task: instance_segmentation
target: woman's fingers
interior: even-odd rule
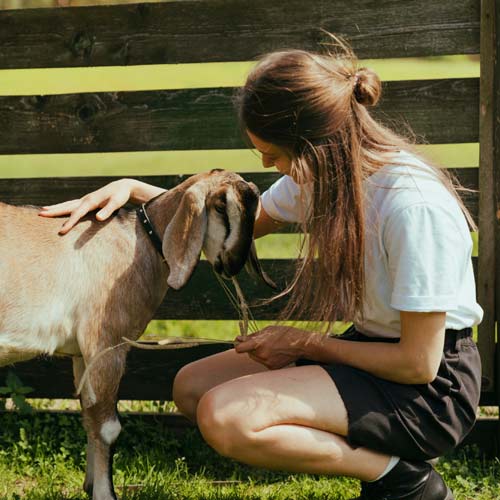
[[[257,346],[255,339],[250,338],[252,337],[247,337],[247,339],[243,339],[243,337],[238,337],[237,339],[238,343],[235,344],[235,348],[236,352],[241,353],[249,352],[254,350]]]
[[[78,199],[74,199],[76,200],[71,200],[57,204],[42,207],[39,213],[40,216],[49,217],[55,217],[70,214],[82,201]]]
[[[106,220],[114,212],[119,209],[126,204],[130,197],[129,193],[117,192],[112,194],[109,198],[102,203],[100,205],[101,210],[96,214],[96,218],[100,221]]]
[[[69,215],[69,218],[65,221],[58,234],[65,234],[71,230],[77,223],[83,217],[93,210],[100,209],[96,216],[97,220],[102,221],[106,220],[112,213],[127,203],[131,195],[131,183],[126,179],[114,181],[100,189],[86,195],[80,199],[66,201],[61,203],[42,207],[39,216],[50,217]]]
[[[82,217],[88,214],[87,213],[93,209],[88,203],[83,202],[72,211],[70,216],[61,227],[59,234],[63,235],[70,231]]]

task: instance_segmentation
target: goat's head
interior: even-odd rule
[[[227,279],[234,276],[241,270],[245,263],[270,286],[275,286],[260,267],[253,242],[253,230],[259,197],[258,188],[252,183],[244,181],[238,174],[214,168],[211,172],[196,175],[185,181],[188,187],[184,191],[176,211],[165,231],[163,241],[163,253],[170,269],[168,285],[176,290],[185,285],[194,270],[202,250],[216,272]]]

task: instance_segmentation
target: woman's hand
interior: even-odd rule
[[[73,228],[79,220],[90,212],[99,208],[102,208],[96,215],[97,220],[101,221],[105,220],[115,211],[123,206],[129,201],[140,203],[145,202],[166,190],[131,179],[121,179],[112,182],[99,189],[88,194],[79,199],[72,200],[49,206],[44,206],[39,213],[40,216],[49,217],[56,217],[70,214],[70,216],[61,227],[59,234],[65,234]]]
[[[307,355],[309,344],[320,341],[317,337],[319,334],[298,329],[293,327],[281,326],[269,326],[261,330],[244,338],[241,336],[237,337],[235,347],[236,352],[241,353],[248,353],[249,357],[270,369],[277,369],[282,368],[294,362],[299,358]]]

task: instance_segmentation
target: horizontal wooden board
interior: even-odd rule
[[[238,319],[238,315],[218,283],[208,262],[204,261],[199,263],[191,279],[185,287],[179,291],[169,290],[162,304],[156,312],[155,318],[160,319]],[[256,319],[271,320],[276,319],[282,310],[285,302],[282,298],[265,306],[257,305],[256,300],[272,297],[272,290],[265,285],[255,281],[243,271],[238,277],[242,289],[251,306],[251,311]],[[276,283],[279,289],[283,289],[285,284],[291,280],[295,266],[295,261],[291,259],[262,259],[261,263],[263,268]],[[473,265],[477,276],[477,257],[472,257]],[[308,318],[295,318],[299,319],[310,319]]]
[[[239,128],[234,107],[234,88],[211,88],[156,91],[72,94],[44,96],[0,96],[0,154],[53,153],[75,153],[135,151],[232,149],[248,147]],[[380,105],[373,110],[373,116],[402,134],[409,125],[420,143],[472,143],[478,140],[479,79],[475,78],[457,79],[384,82],[383,96]]]
[[[154,319],[177,320],[239,320],[239,315],[216,278],[210,264],[206,261],[200,261],[191,278],[183,289],[178,291],[169,289],[162,303],[154,314]],[[273,290],[262,282],[248,275],[246,271],[242,271],[238,276],[238,281],[249,304],[253,317],[258,320],[276,320],[283,309],[286,299],[277,300],[265,305],[258,302],[273,297]],[[296,259],[261,259],[261,264],[264,270],[277,285],[279,290],[284,290],[286,283],[291,282],[296,264]],[[315,318],[303,317],[295,317],[296,320],[306,320]],[[477,258],[473,256],[473,264],[476,269]],[[228,288],[233,288],[231,283]],[[122,334],[127,336],[127,331]],[[49,295],[46,301],[50,301]]]
[[[171,400],[173,379],[180,368],[190,362],[226,350],[231,347],[227,344],[214,344],[173,350],[147,351],[133,348],[130,352],[127,359],[127,369],[122,381],[119,394],[120,399],[127,400]],[[8,370],[13,370],[19,377],[25,386],[33,387],[34,391],[27,396],[33,398],[73,398],[75,390],[73,383],[72,362],[70,358],[42,358],[17,364],[13,367],[0,367],[0,385],[5,380]],[[483,393],[481,399],[481,405],[494,406],[499,405],[494,393]]]
[[[321,29],[347,37],[360,58],[384,58],[479,53],[479,0],[405,0],[404,4],[390,0],[335,0],[278,0],[271,2],[267,0],[211,0],[154,4],[0,11],[0,68],[60,67],[206,62],[251,60],[266,52],[288,47],[318,50],[321,42],[329,40]]]
[[[105,185],[110,182],[117,179],[117,177],[64,177],[60,178],[40,178],[0,179],[0,201],[17,205],[29,204],[42,206],[78,198]],[[169,175],[163,176],[157,175],[155,176],[138,176],[134,178],[150,184],[170,189],[186,179],[189,175]],[[478,191],[478,168],[471,168],[449,169],[464,187]],[[267,173],[243,173],[242,176],[247,180],[255,183],[262,193],[281,176],[277,172]],[[478,192],[465,195],[464,200],[472,215],[477,219]]]
[[[132,349],[127,358],[127,371],[122,380],[119,395],[120,399],[172,400],[172,386],[175,375],[180,368],[191,361],[228,349],[228,344],[211,344],[183,349],[151,351]],[[0,367],[0,384],[4,381],[9,369],[13,369],[20,378],[25,386],[33,387],[34,391],[28,395],[35,398],[73,398],[75,391],[73,379],[71,358],[57,358],[53,357],[38,359],[16,364],[14,368],[10,367]]]

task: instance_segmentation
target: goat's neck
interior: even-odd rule
[[[148,202],[146,208],[148,216],[158,236],[162,239],[167,226],[174,216],[177,209],[186,190],[190,187],[191,183],[187,181],[178,186],[159,195]]]

